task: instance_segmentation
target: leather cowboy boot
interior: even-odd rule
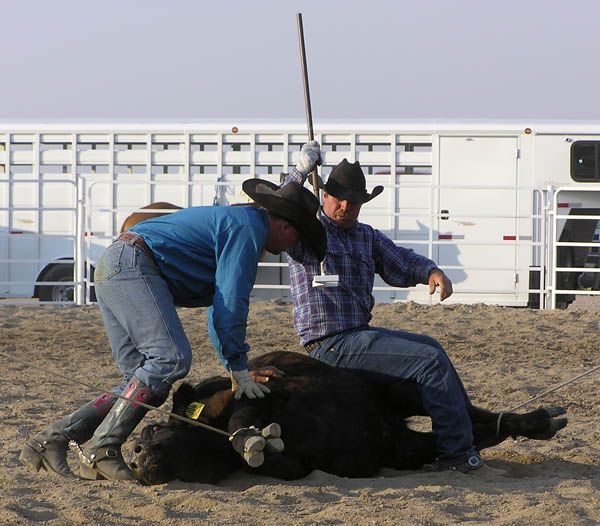
[[[133,475],[122,457],[121,446],[143,418],[149,409],[140,405],[137,402],[158,406],[162,404],[167,396],[159,396],[137,378],[133,377],[128,383],[122,396],[126,399],[119,398],[101,424],[96,430],[90,441],[79,454],[80,466],[80,475],[84,478],[94,480],[102,479],[113,480],[133,480]]]
[[[53,424],[37,435],[27,441],[19,457],[20,462],[31,471],[36,472],[42,469],[50,473],[66,476],[72,474],[66,460],[68,444],[71,440],[82,443],[90,439],[93,433],[114,404],[116,399],[113,395],[106,393],[80,407],[71,414]]]

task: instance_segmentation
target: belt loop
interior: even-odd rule
[[[124,232],[118,235],[115,241],[120,240],[126,241],[131,243],[134,244],[136,243],[137,239],[141,237],[139,234],[132,232],[127,231],[129,232]]]
[[[137,247],[141,249],[153,262],[156,266],[156,262],[154,258],[154,254],[150,247],[145,243],[144,238],[140,235],[136,233],[132,232],[124,232],[117,237],[115,241],[120,240],[126,241],[132,245]]]

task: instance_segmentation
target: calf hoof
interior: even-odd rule
[[[263,451],[266,445],[266,441],[257,428],[253,426],[251,427],[238,429],[230,438],[233,447],[236,452],[241,455],[245,462],[251,467],[258,467],[264,463],[264,455]]]
[[[245,453],[258,452],[263,450],[266,442],[264,438],[260,436],[251,436],[244,441],[243,449]]]
[[[268,439],[273,438],[279,438],[281,435],[281,428],[279,424],[275,423],[272,423],[265,427],[261,430],[261,434],[264,438]]]
[[[273,438],[275,439],[270,439],[266,441],[265,450],[269,453],[276,454],[281,453],[285,450],[284,442],[279,438]]]
[[[545,410],[549,417],[553,418],[561,415],[566,414],[566,409],[560,406],[553,406],[549,407],[542,407],[541,409]]]
[[[568,418],[555,418],[558,416],[565,414],[566,410],[559,406],[552,406],[550,407],[541,407],[531,413],[533,415],[537,414],[538,418],[543,414],[544,425],[545,429],[539,431],[541,432],[526,434],[528,438],[540,440],[548,440],[554,437],[557,432],[565,427],[568,422]]]
[[[550,423],[550,431],[551,435],[550,438],[552,438],[556,433],[557,432],[567,426],[568,420],[567,418],[562,418],[560,419],[552,419]]]
[[[548,431],[543,438],[548,439],[553,438],[555,434],[566,426],[568,422],[568,418],[555,418],[559,416],[566,414],[566,410],[560,406],[553,406],[549,407],[545,407],[541,408],[548,414],[549,420],[549,427]]]
[[[262,429],[261,432],[262,436],[266,439],[266,443],[265,450],[269,453],[275,454],[282,453],[285,448],[283,440],[280,438],[281,434],[281,428],[279,424],[275,423],[272,423]]]
[[[252,452],[244,452],[243,457],[244,460],[250,467],[255,468],[260,467],[264,462],[264,453],[261,451],[256,451]]]

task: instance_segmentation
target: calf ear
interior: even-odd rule
[[[201,401],[206,405],[202,412],[203,417],[211,420],[220,417],[228,406],[233,398],[234,392],[230,389],[226,389],[216,393],[210,397]]]
[[[173,395],[173,401],[172,412],[179,415],[183,415],[186,407],[190,402],[194,401],[194,387],[190,384],[184,381]]]
[[[198,396],[198,386],[194,387],[190,384],[186,382],[182,383],[173,396],[173,413],[180,415],[184,415],[187,407],[194,402],[198,402],[203,403],[204,407],[199,415],[199,420],[208,421],[216,419],[221,416],[233,398],[233,392],[231,389],[229,381],[221,382],[227,386],[209,396]]]

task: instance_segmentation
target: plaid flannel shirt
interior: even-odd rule
[[[437,266],[433,261],[410,250],[396,245],[391,239],[369,225],[358,222],[347,230],[340,229],[335,222],[322,214],[322,221],[327,234],[327,254],[324,261],[326,273],[339,276],[339,287],[312,287],[313,276],[321,273],[320,264],[309,246],[302,242],[287,251],[292,291],[294,325],[303,345],[315,340],[351,329],[367,326],[372,317],[371,311],[374,305],[373,289],[375,274],[379,274],[386,283],[392,286],[405,287],[428,283],[429,274]],[[293,168],[285,181],[294,180],[302,184],[304,178]]]

